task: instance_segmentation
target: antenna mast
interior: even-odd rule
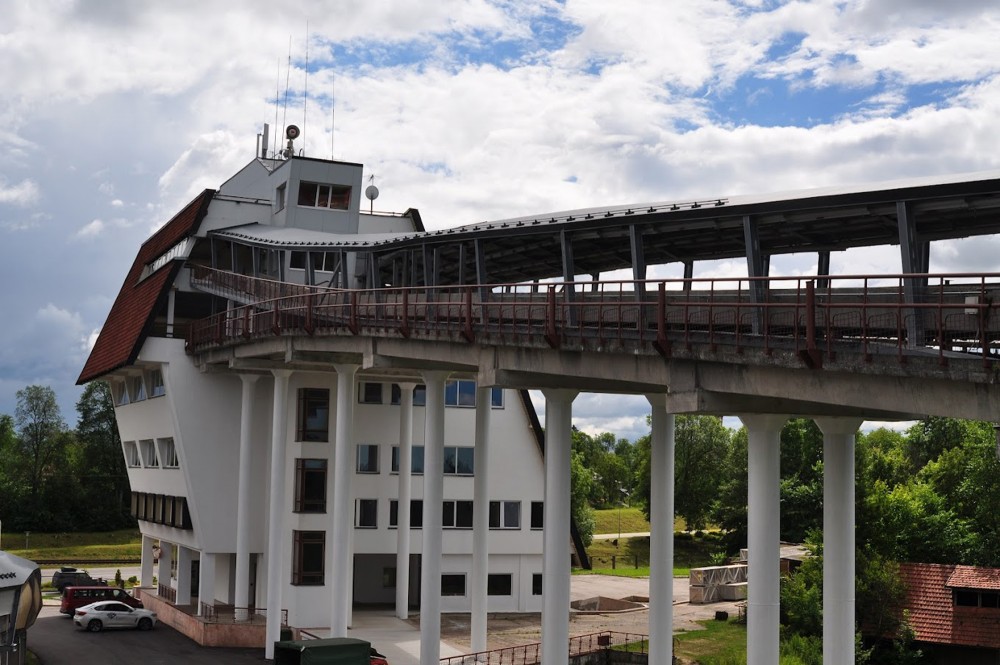
[[[275,130],[274,143],[272,146],[272,156],[276,158],[277,152],[277,148],[278,134],[280,130],[280,126],[278,124],[278,101],[280,97],[280,61],[279,59],[276,78],[276,94],[274,99],[275,117]]]
[[[282,126],[285,126],[285,122],[287,115],[288,94],[289,90],[290,80],[291,56],[292,38],[290,34],[289,39],[289,46],[286,73],[286,85],[284,97],[282,119]]]
[[[305,46],[305,54],[304,97],[303,120],[302,130],[304,135],[307,127],[306,121],[307,119],[308,97],[309,53],[309,37],[308,18],[306,21]],[[302,150],[304,153],[304,138]]]

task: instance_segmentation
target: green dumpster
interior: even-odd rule
[[[329,638],[327,639],[297,640],[281,641],[275,642],[274,661],[275,665],[369,665],[370,642],[352,638]]]

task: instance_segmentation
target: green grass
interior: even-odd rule
[[[109,532],[50,533],[4,533],[2,543],[5,550],[17,556],[36,561],[56,560],[68,565],[77,564],[86,564],[92,561],[102,560],[124,563],[138,561],[141,557],[141,536],[139,530],[121,530]]]
[[[647,577],[649,573],[649,537],[643,537],[622,539],[617,546],[610,540],[594,540],[587,550],[593,568],[588,571],[575,570],[575,574],[604,574],[628,577]],[[691,568],[711,565],[711,555],[722,549],[717,533],[708,533],[698,537],[683,533],[676,533],[674,544],[674,576],[687,576]],[[614,557],[614,568],[612,568],[612,557]]]
[[[694,660],[702,665],[733,665],[746,663],[746,626],[734,621],[706,621],[701,623],[706,629],[679,633],[675,640],[675,655]]]

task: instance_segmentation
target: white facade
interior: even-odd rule
[[[129,362],[98,373],[111,383],[133,497],[133,509],[144,537],[144,558],[153,540],[164,550],[159,570],[143,560],[144,585],[157,570],[165,586],[163,560],[173,561],[175,571],[170,582],[178,604],[237,605],[239,581],[236,577],[239,522],[246,526],[249,557],[247,606],[268,608],[268,545],[275,380],[266,366],[204,371],[186,354],[184,340],[172,336],[173,327],[226,307],[223,296],[201,292],[191,286],[192,262],[233,272],[293,282],[355,286],[365,273],[364,255],[345,249],[351,238],[377,238],[421,231],[413,216],[360,214],[361,165],[295,158],[287,161],[254,160],[212,195],[190,237],[148,258],[138,284],[162,270],[177,270],[163,291]],[[462,376],[447,385],[444,431],[445,463],[441,611],[470,612],[475,472],[490,464],[491,527],[488,534],[489,612],[541,611],[543,463],[530,404],[517,390],[493,389],[487,460],[475,459],[476,410],[467,397],[476,395],[474,377]],[[282,446],[284,491],[280,500],[281,596],[289,625],[302,628],[331,626],[331,592],[334,461],[338,376],[332,366],[293,371],[288,380]],[[399,445],[401,406],[393,401],[395,381],[421,382],[418,377],[361,370],[356,376],[350,482],[355,514],[350,536],[354,567],[354,605],[394,604],[398,527],[391,523],[401,475],[393,468],[394,448]],[[249,478],[245,503],[240,505],[241,424],[244,406],[242,373],[256,375],[248,410]],[[421,529],[415,525],[410,535],[409,606],[420,603]],[[340,192],[346,209],[293,205],[305,183],[319,184],[315,201]],[[419,387],[412,412],[414,458],[422,459],[426,411]],[[413,473],[411,499],[417,503],[423,498],[422,473]],[[114,308],[103,333],[112,335],[117,316]],[[317,544],[322,543],[322,564],[316,565]],[[325,472],[325,497],[316,487]],[[420,509],[414,508],[410,521],[419,522]]]

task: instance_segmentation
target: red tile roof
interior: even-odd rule
[[[907,590],[905,606],[909,611],[909,620],[917,641],[953,645],[1000,648],[1000,608],[956,607],[953,602],[951,579],[956,575],[963,581],[984,579],[993,585],[1000,575],[1000,569],[980,568],[953,565],[905,563],[899,565],[900,577]],[[981,587],[975,585],[964,588],[992,590],[992,586]]]
[[[953,588],[985,590],[995,590],[1000,591],[1000,569],[958,565],[948,579],[947,586]]]
[[[135,361],[153,321],[157,303],[165,297],[179,267],[178,262],[171,262],[140,282],[144,267],[182,240],[196,232],[216,191],[207,188],[143,244],[128,274],[77,382],[79,386]]]

